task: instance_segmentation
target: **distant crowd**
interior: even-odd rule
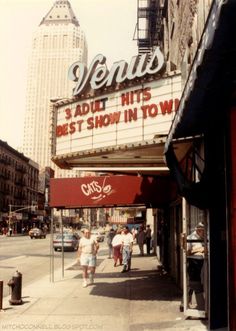
[[[152,233],[151,229],[149,225],[146,226],[140,225],[138,229],[134,228],[130,230],[128,226],[121,228],[116,228],[118,229],[111,228],[107,234],[108,258],[114,258],[114,267],[116,267],[118,263],[123,266],[122,273],[127,272],[131,269],[131,262],[134,242],[138,244],[140,252],[140,256],[144,256],[144,245],[146,245],[146,249],[147,255],[150,255],[151,249],[151,245]],[[86,287],[94,284],[94,279],[96,267],[97,253],[99,249],[99,244],[96,238],[92,236],[89,228],[82,229],[83,236],[80,240],[79,244],[78,253],[78,257],[80,264],[82,268],[83,280],[82,286]]]
[[[134,242],[138,244],[140,252],[140,256],[144,256],[144,248],[146,244],[146,252],[149,256],[151,252],[152,233],[150,225],[145,226],[141,225],[137,228],[134,227],[130,230],[128,226],[121,228],[116,229],[111,228],[107,236],[108,254],[108,258],[114,258],[114,265],[116,268],[118,261],[120,265],[124,265],[122,272],[130,271],[131,260],[133,247]]]

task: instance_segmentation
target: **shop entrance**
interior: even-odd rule
[[[61,210],[61,221],[62,219],[62,210],[67,209],[89,208],[128,207],[138,207],[142,206],[151,209],[157,209],[167,205],[177,196],[177,187],[175,182],[168,175],[164,176],[144,176],[112,175],[110,176],[63,178],[52,178],[50,181],[50,195],[49,204],[51,208],[56,208]],[[53,239],[53,217],[51,217],[51,275],[53,280],[53,253],[52,245]],[[153,228],[154,234],[153,242],[156,242],[156,224],[154,220]],[[62,249],[62,274],[64,274],[64,258]]]
[[[207,318],[206,314],[208,305],[208,261],[208,215],[206,211],[197,208],[188,204],[184,198],[183,200],[183,230],[182,239],[183,263],[183,304],[184,314],[189,317]]]

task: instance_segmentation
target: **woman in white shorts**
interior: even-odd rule
[[[88,283],[88,277],[89,275],[90,284],[94,284],[94,277],[96,266],[96,255],[99,248],[99,246],[95,238],[91,237],[91,234],[89,229],[85,229],[84,232],[84,237],[80,239],[80,241],[78,251],[78,256],[80,259],[80,263],[82,267],[83,271],[83,287],[87,287]]]

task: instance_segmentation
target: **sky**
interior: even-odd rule
[[[0,62],[0,140],[6,141],[9,145],[16,149],[22,145],[26,90],[27,61],[30,54],[32,38],[34,31],[36,30],[42,19],[49,11],[54,4],[54,0],[0,0],[0,10],[1,14],[0,27],[0,43],[1,47]],[[88,65],[95,56],[100,53],[107,57],[108,68],[115,62],[121,60],[130,61],[131,57],[137,55],[137,42],[134,37],[137,18],[137,0],[70,0],[71,5],[83,31],[85,32],[88,44]]]

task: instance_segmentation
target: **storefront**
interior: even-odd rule
[[[69,71],[70,78],[75,81],[74,98],[60,100],[52,105],[52,117],[54,132],[52,139],[53,161],[61,168],[68,169],[72,168],[101,170],[107,176],[82,178],[52,179],[50,184],[51,196],[50,206],[58,208],[85,208],[117,206],[144,206],[153,208],[155,230],[158,256],[166,270],[184,290],[183,305],[189,304],[187,295],[188,281],[187,270],[188,266],[187,247],[192,244],[191,234],[200,223],[204,223],[205,237],[198,240],[199,246],[203,240],[209,252],[201,262],[204,275],[203,288],[200,292],[204,299],[200,306],[188,307],[185,312],[187,316],[208,318],[211,328],[223,326],[227,323],[228,306],[227,231],[226,198],[225,194],[226,186],[224,168],[224,137],[222,126],[222,110],[226,108],[226,101],[229,97],[228,62],[224,63],[221,51],[228,45],[221,45],[221,41],[227,44],[230,40],[217,35],[225,33],[224,29],[215,31],[224,10],[222,5],[213,9],[212,19],[208,23],[197,57],[179,105],[181,89],[181,77],[179,73],[164,74],[163,58],[158,47],[149,63],[147,57],[133,58],[129,65],[123,61],[115,63],[108,72],[104,65],[106,59],[102,55],[95,57],[88,69],[76,62],[71,67]],[[181,199],[177,193],[164,159],[164,146],[166,146],[166,160],[171,172],[177,182]],[[107,173],[116,174],[108,177]],[[217,255],[211,255],[212,250]],[[165,145],[168,131],[169,135]]]
[[[227,326],[229,330],[236,331],[236,320],[235,316],[236,306],[236,268],[235,241],[236,235],[235,228],[235,133],[235,80],[236,76],[235,67],[235,61],[236,5],[235,1],[215,1],[213,5],[186,85],[181,99],[179,108],[169,133],[165,148],[166,160],[172,174],[176,180],[180,193],[186,202],[183,211],[190,210],[190,215],[184,215],[187,219],[191,219],[191,206],[196,206],[198,213],[202,210],[204,226],[208,233],[205,237],[205,244],[208,249],[206,265],[208,270],[207,288],[205,292],[207,303],[207,313],[210,329],[214,329]]]
[[[117,206],[143,206],[150,209],[166,208],[170,202],[176,199],[176,186],[170,185],[169,170],[166,165],[163,152],[165,141],[179,103],[179,99],[182,88],[181,83],[181,76],[179,72],[165,72],[164,57],[158,46],[150,58],[148,54],[133,57],[128,63],[122,60],[114,63],[108,71],[106,64],[106,57],[98,54],[87,69],[81,62],[75,62],[69,69],[69,78],[76,82],[73,92],[74,97],[70,99],[63,99],[52,101],[52,161],[61,168],[97,171],[106,175],[99,178],[83,178],[84,192],[79,193],[80,179],[74,178],[65,183],[64,179],[52,180],[50,186],[50,206],[60,208],[89,208]],[[157,214],[155,214],[152,229],[155,234],[154,242],[157,242]],[[67,190],[67,184],[72,187]],[[108,178],[107,174],[114,174]],[[118,176],[122,174],[128,176]]]

